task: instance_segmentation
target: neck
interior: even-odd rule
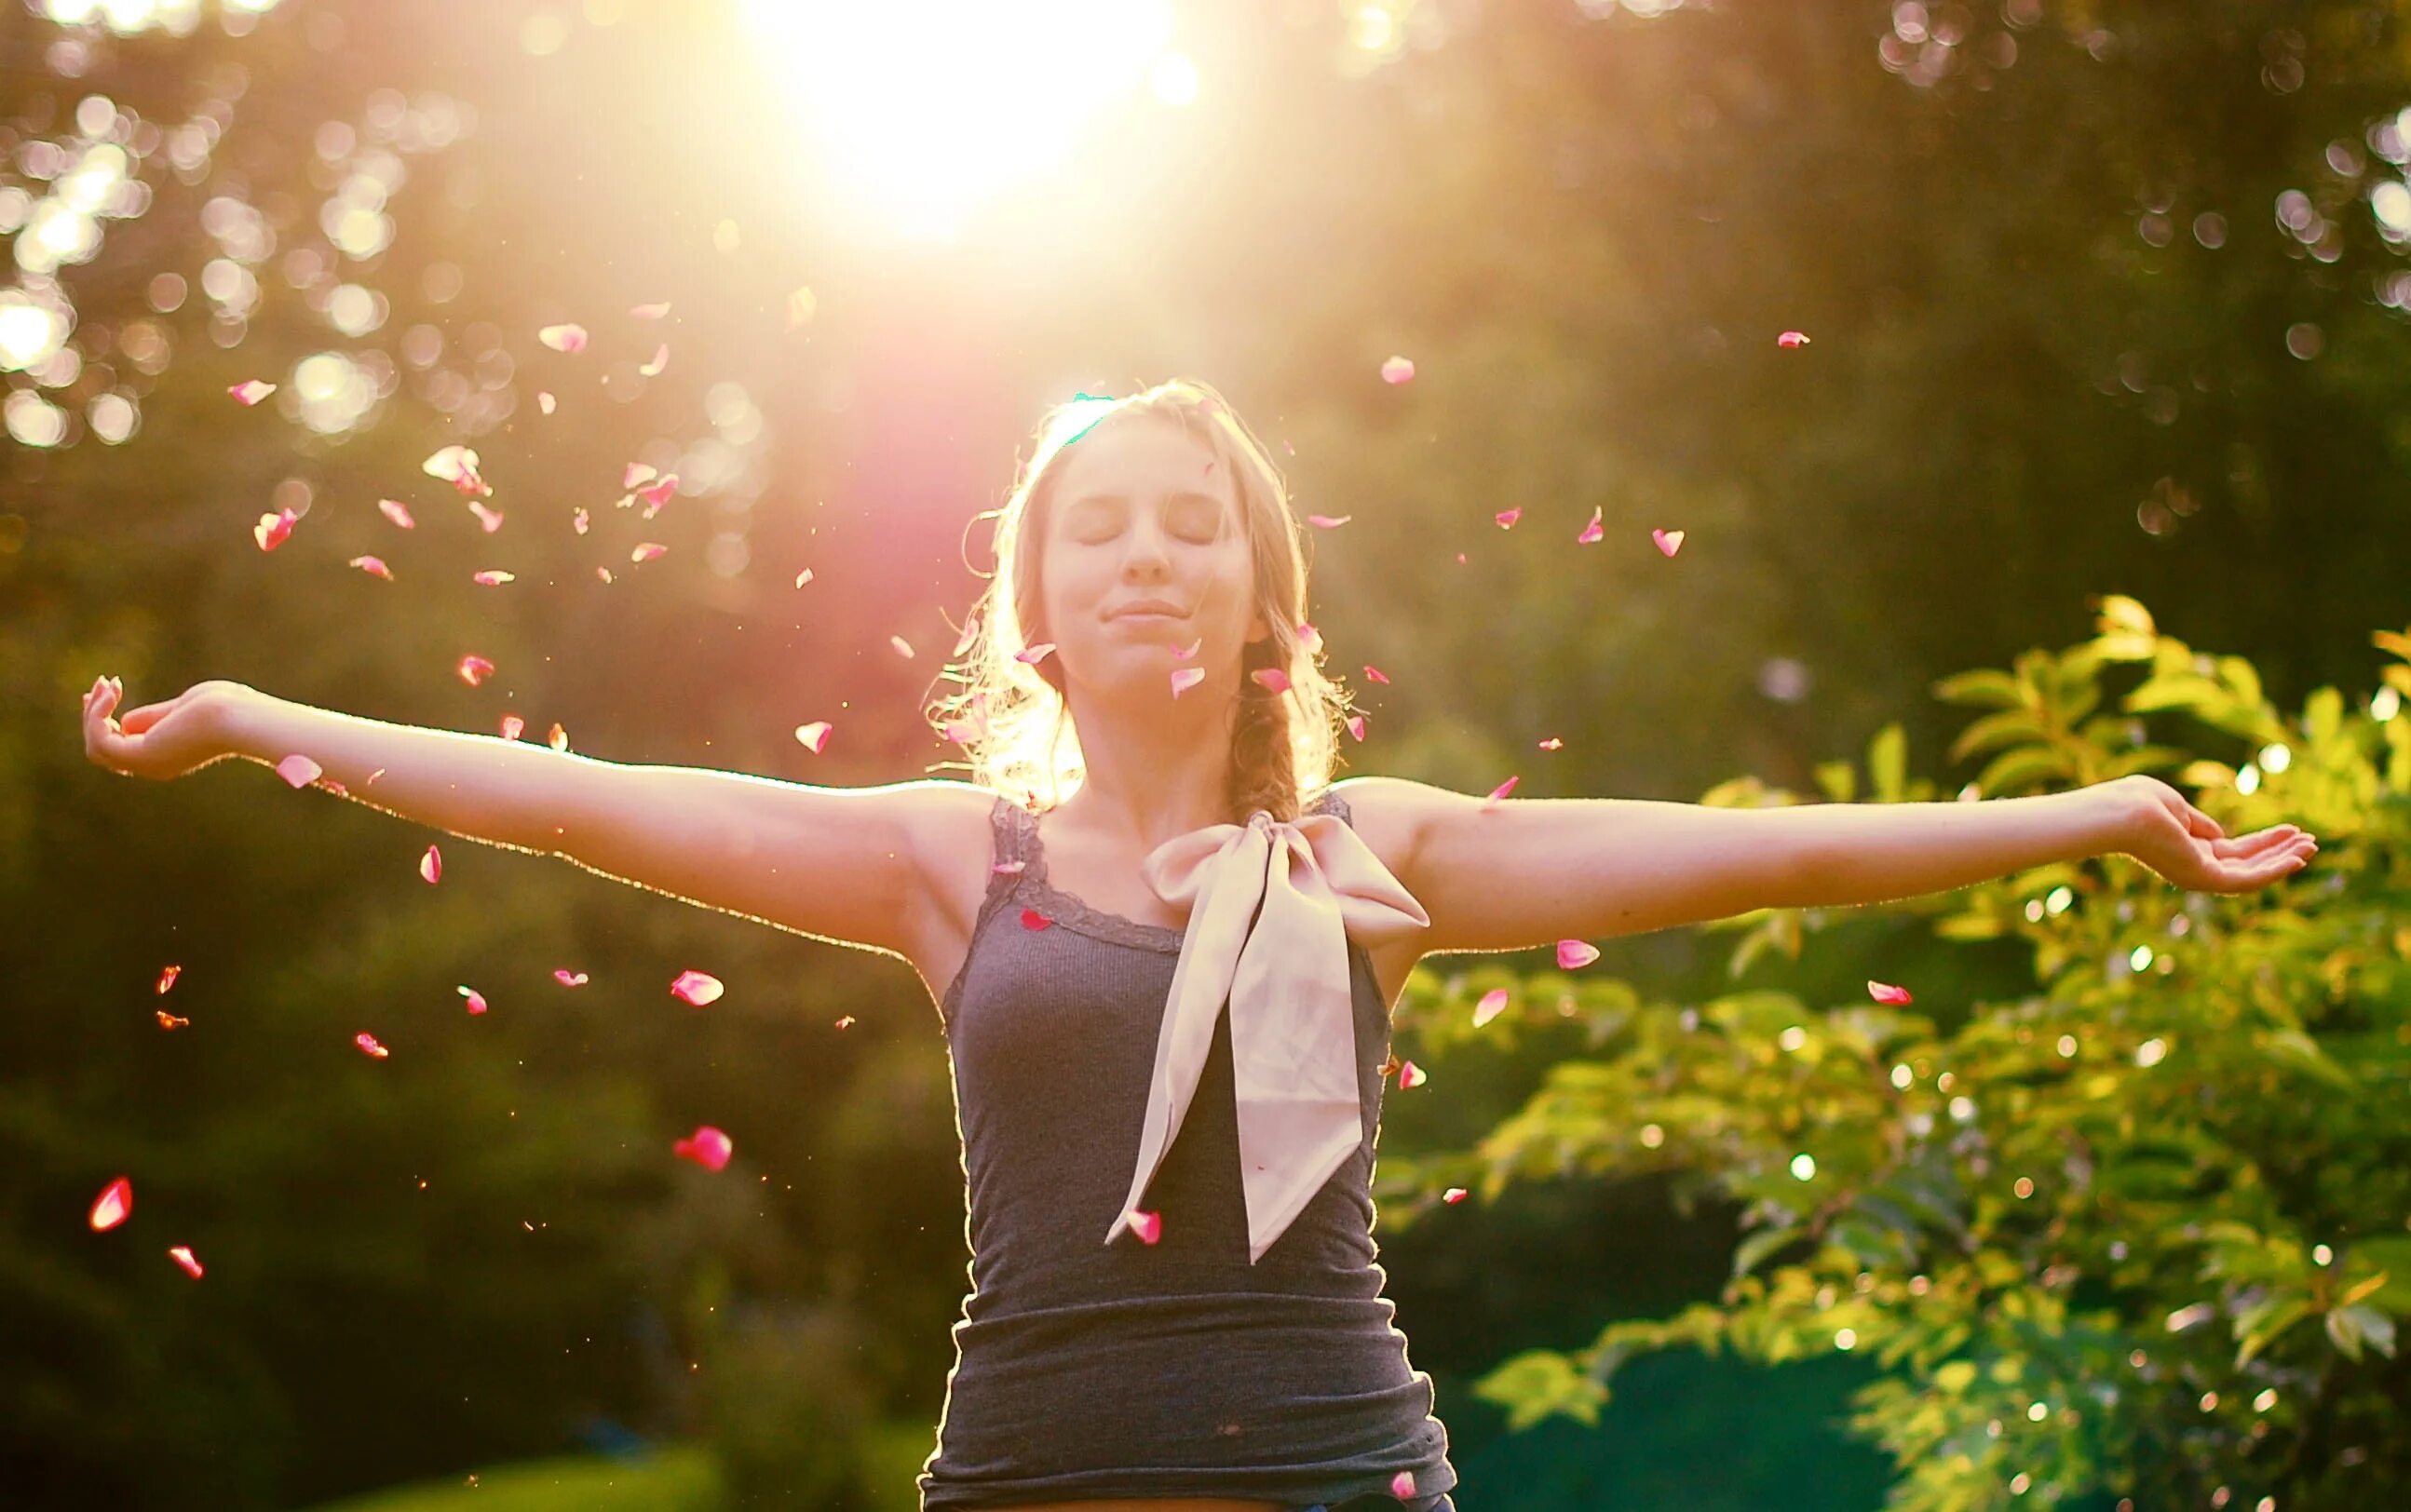
[[[1209,676],[1202,683],[1144,713],[1083,696],[1075,684],[1070,702],[1085,770],[1082,785],[1059,809],[1079,824],[1134,840],[1141,850],[1149,850],[1172,837],[1230,819],[1224,802],[1238,691],[1235,679]]]

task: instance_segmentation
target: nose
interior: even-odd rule
[[[1169,560],[1161,529],[1152,519],[1142,518],[1133,522],[1128,535],[1123,562],[1123,573],[1126,578],[1147,581],[1160,580],[1169,575]]]

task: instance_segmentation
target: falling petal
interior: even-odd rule
[[[1021,926],[1030,931],[1040,931],[1053,926],[1054,921],[1034,909],[1025,907],[1019,915]]]
[[[1652,539],[1663,555],[1669,558],[1673,557],[1682,545],[1686,532],[1679,530],[1671,531],[1659,529],[1652,531]]]
[[[1174,670],[1170,675],[1170,681],[1173,696],[1176,698],[1189,688],[1195,686],[1204,680],[1206,674],[1205,669],[1198,667],[1185,667]]]
[[[277,775],[297,790],[305,787],[324,774],[318,763],[305,755],[295,753],[282,759],[274,765]]]
[[[548,734],[548,744],[554,751],[564,752],[569,749],[569,738],[563,727],[557,721],[550,725]]]
[[[226,391],[240,402],[247,407],[256,405],[277,390],[276,385],[256,380],[248,380],[230,386]]]
[[[811,581],[814,575],[811,569],[806,568],[798,573],[795,581],[795,586],[799,589]]]
[[[289,536],[298,517],[290,509],[285,509],[272,514],[263,514],[255,528],[255,540],[262,552],[272,551]]]
[[[665,554],[668,548],[665,544],[646,542],[640,543],[631,551],[631,562],[639,564],[656,560]]]
[[[482,586],[497,586],[514,581],[516,575],[506,571],[497,570],[484,570],[473,574],[473,581]]]
[[[607,568],[597,566],[594,570],[599,580],[607,585],[614,581],[613,575]]]
[[[588,510],[583,506],[576,506],[573,513],[573,527],[576,533],[582,536],[589,532],[591,526],[591,520]]]
[[[692,1006],[704,1007],[717,1000],[723,993],[723,985],[718,979],[700,971],[685,970],[672,982],[671,994]]]
[[[422,470],[428,474],[452,483],[456,489],[463,493],[490,496],[492,490],[478,472],[478,454],[473,449],[454,443],[439,449],[422,463]]]
[[[1883,983],[1870,980],[1867,983],[1868,991],[1875,1001],[1889,1005],[1907,1005],[1912,1001],[1911,994],[1904,987]]]
[[[676,1156],[692,1161],[714,1172],[723,1170],[733,1153],[733,1141],[723,1132],[713,1126],[699,1126],[692,1136],[676,1141],[673,1147]]]
[[[857,1021],[853,1015],[845,1015],[835,1021],[835,1027],[840,1030],[843,1030]]]
[[[1173,652],[1176,660],[1183,661],[1191,660],[1202,647],[1202,636],[1185,647],[1174,647]]]
[[[1127,1221],[1130,1228],[1146,1244],[1155,1245],[1161,1238],[1162,1223],[1160,1213],[1144,1211],[1134,1211],[1128,1215]]]
[[[522,718],[515,714],[506,714],[500,720],[500,732],[502,738],[508,740],[518,740],[525,730],[525,723]]]
[[[1393,1478],[1391,1484],[1391,1493],[1398,1499],[1403,1500],[1412,1497],[1416,1494],[1416,1482],[1411,1471],[1399,1471]]]
[[[890,644],[903,658],[912,659],[915,655],[913,647],[901,635],[891,635]]]
[[[1322,529],[1333,529],[1346,524],[1352,520],[1352,515],[1335,516],[1325,516],[1317,514],[1307,516],[1310,525]]]
[[[538,331],[539,340],[548,347],[568,354],[575,354],[585,349],[588,342],[588,333],[582,326],[572,324],[547,326]]]
[[[942,730],[943,738],[950,742],[967,746],[974,744],[986,737],[988,730],[984,720],[960,719],[947,720]]]
[[[1593,516],[1578,534],[1577,538],[1578,544],[1593,544],[1603,538],[1602,509],[1595,506]]]
[[[491,509],[473,500],[468,502],[468,506],[476,516],[485,533],[492,533],[500,529],[505,519],[503,512]]]
[[[817,755],[824,750],[833,726],[829,721],[813,721],[796,728],[794,733],[796,739]]]
[[[1310,622],[1299,624],[1297,631],[1301,646],[1309,656],[1321,655],[1322,641],[1319,632]]]
[[[632,461],[624,465],[622,490],[634,490],[641,485],[657,479],[660,475],[655,468],[644,463]]]
[[[1352,736],[1361,743],[1366,738],[1366,719],[1360,715],[1348,717],[1344,722]]]
[[[657,375],[665,369],[669,355],[669,349],[666,343],[660,343],[653,358],[639,367],[638,371],[641,376],[650,377]]]
[[[582,972],[573,973],[564,968],[556,968],[553,974],[556,981],[565,987],[578,987],[586,984],[589,980],[588,974]]]
[[[393,575],[387,564],[379,558],[370,555],[362,555],[349,560],[348,565],[361,570],[385,580],[393,581]]]
[[[379,499],[377,507],[396,525],[403,529],[415,529],[415,520],[406,505],[399,501],[388,499]]]
[[[479,686],[485,678],[495,670],[494,663],[479,656],[468,655],[460,660],[456,669],[461,679],[471,687]]]
[[[1029,665],[1034,666],[1055,649],[1055,642],[1041,642],[1030,646],[1019,652],[1016,653],[1016,660]]]
[[[1415,366],[1411,360],[1400,356],[1393,356],[1381,364],[1381,375],[1384,382],[1395,385],[1405,383],[1412,379],[1415,373]]]
[[[1442,1193],[1442,1200],[1447,1203],[1454,1204],[1461,1202],[1468,1194],[1467,1188],[1451,1186]]]
[[[1786,330],[1778,335],[1777,342],[1779,347],[1788,348],[1797,348],[1809,344],[1810,339],[1805,334],[1796,330]]]
[[[1554,751],[1562,748],[1563,743],[1561,738],[1553,736],[1542,740],[1539,743],[1539,749],[1543,750]]]
[[[439,882],[442,867],[440,851],[437,846],[431,844],[423,855],[419,864],[418,870],[424,880],[431,885]]]
[[[1398,1084],[1401,1090],[1410,1089],[1423,1084],[1428,1080],[1427,1075],[1410,1059],[1402,1063],[1398,1072]]]
[[[1273,693],[1278,694],[1290,691],[1292,684],[1286,673],[1278,668],[1264,668],[1250,672],[1250,678]]]
[[[1017,875],[1026,868],[1026,861],[1016,860],[992,864],[991,873],[1005,875]]]
[[[1484,804],[1485,807],[1495,805],[1508,796],[1518,783],[1520,776],[1512,776],[1488,794]]]
[[[122,1224],[130,1214],[133,1199],[130,1178],[121,1175],[106,1186],[91,1207],[89,1217],[90,1227],[95,1231],[105,1231]]]
[[[540,411],[545,415],[549,415],[555,413],[556,405],[556,399],[549,391],[537,391],[537,400]]]
[[[975,615],[968,618],[950,654],[955,657],[959,657],[971,647],[977,635],[980,622]]]
[[[189,1025],[190,1019],[171,1014],[164,1010],[154,1010],[157,1021],[162,1030],[171,1030]]]
[[[167,1253],[193,1279],[200,1279],[205,1272],[189,1246],[178,1245],[169,1247]]]
[[[164,996],[174,984],[181,974],[181,965],[169,965],[164,968],[155,984],[155,994]]]
[[[455,989],[465,1000],[466,1011],[472,1015],[482,1015],[488,1011],[488,1002],[478,991],[461,984]]]
[[[358,1049],[373,1058],[387,1058],[389,1054],[387,1048],[384,1046],[371,1034],[365,1031],[356,1035],[354,1042]]]
[[[1366,663],[1364,667],[1364,671],[1368,680],[1386,685],[1392,681],[1375,666]]]
[[[631,307],[629,313],[633,318],[650,320],[659,319],[666,315],[672,306],[668,301],[640,304]]]
[[[787,330],[792,331],[811,321],[816,308],[816,298],[810,287],[799,287],[789,295],[786,302],[785,322]]]
[[[1600,952],[1586,941],[1576,939],[1561,939],[1556,942],[1556,960],[1560,969],[1574,970],[1586,967],[1599,959]]]
[[[1521,517],[1522,508],[1518,506],[1498,513],[1494,517],[1499,528],[1503,530],[1511,528]]]
[[[1482,1027],[1498,1016],[1508,1006],[1509,995],[1506,989],[1500,988],[1486,992],[1476,1005],[1472,1017],[1472,1025],[1477,1028]]]

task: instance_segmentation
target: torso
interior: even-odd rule
[[[972,933],[991,876],[992,846],[988,806],[967,804],[949,811],[950,833],[932,853],[958,856],[961,862],[928,879],[933,896],[918,928],[910,957],[935,1003],[957,974],[969,952]],[[1185,929],[1187,917],[1155,895],[1140,873],[1145,852],[1120,852],[1058,825],[1056,814],[1041,816],[1038,825],[1050,885],[1102,911],[1157,927]],[[1356,835],[1396,875],[1400,837],[1383,818],[1373,796],[1359,790],[1346,792]],[[1410,940],[1368,949],[1382,1003],[1394,1014],[1405,981],[1423,953],[1417,941]],[[1221,1505],[1163,1504],[1185,1512],[1221,1512]],[[1102,1504],[1083,1503],[1080,1512],[1112,1512]],[[1229,1504],[1234,1512],[1262,1504]]]

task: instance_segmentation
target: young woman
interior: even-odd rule
[[[964,1150],[972,1272],[938,1444],[920,1478],[924,1508],[1075,1512],[1294,1512],[1301,1508],[1454,1509],[1446,1435],[1383,1295],[1369,1191],[1393,1005],[1421,958],[1648,931],[1773,907],[1852,905],[1945,890],[2056,860],[2124,850],[2186,889],[2240,893],[2305,865],[2316,841],[2291,825],[2232,839],[2165,783],[2134,777],[2059,794],[1993,801],[1736,810],[1644,800],[1486,800],[1391,777],[1330,781],[1345,697],[1322,672],[1298,528],[1275,466],[1226,402],[1202,383],[1172,382],[1122,400],[1080,400],[1052,412],[998,522],[997,562],[956,694],[936,716],[969,749],[975,778],[836,791],[697,768],[620,765],[524,743],[357,720],[215,681],[113,719],[120,688],[102,678],[84,700],[87,752],[113,771],[166,779],[230,754],[270,763],[301,753],[355,798],[450,833],[563,857],[615,878],[808,935],[901,955],[930,989],[948,1042]]]

